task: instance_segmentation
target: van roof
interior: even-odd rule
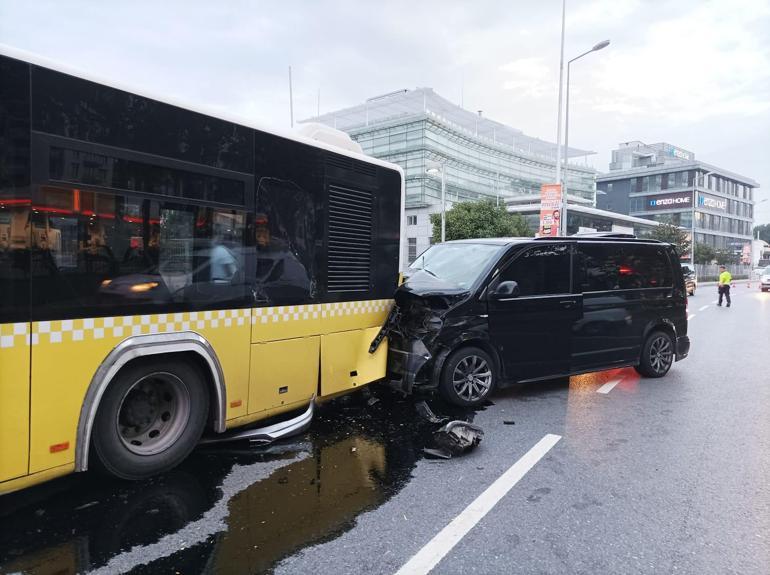
[[[642,243],[647,244],[664,244],[666,243],[655,239],[638,238],[626,235],[616,235],[608,234],[606,235],[590,235],[568,236],[540,237],[536,238],[530,237],[522,237],[480,238],[472,239],[452,240],[444,243],[468,243],[498,245],[512,245],[522,243],[530,243],[546,241],[569,241],[592,242]]]

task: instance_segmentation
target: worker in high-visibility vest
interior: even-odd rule
[[[731,307],[730,286],[732,279],[731,273],[727,271],[724,265],[719,266],[720,271],[718,283],[718,294],[719,292],[718,306],[722,306],[723,295],[726,299],[726,307]]]

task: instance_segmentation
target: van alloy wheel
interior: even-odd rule
[[[453,374],[453,386],[458,396],[469,402],[477,402],[484,398],[489,392],[492,381],[492,372],[486,360],[478,355],[469,355],[459,362],[455,368]]]
[[[649,350],[649,359],[650,365],[655,372],[662,374],[667,372],[673,361],[673,351],[670,338],[661,335],[655,338],[651,343]]]

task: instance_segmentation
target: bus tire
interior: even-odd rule
[[[126,367],[110,383],[99,405],[92,432],[92,446],[103,471],[118,478],[132,480],[142,479],[170,470],[187,457],[197,444],[204,430],[208,414],[209,397],[203,376],[195,365],[166,358],[155,358],[136,362]]]

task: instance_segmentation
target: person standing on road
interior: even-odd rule
[[[731,274],[726,269],[724,265],[719,266],[720,271],[718,285],[718,294],[719,292],[718,306],[722,306],[723,295],[726,299],[726,308],[731,306],[730,290],[732,278]]]

